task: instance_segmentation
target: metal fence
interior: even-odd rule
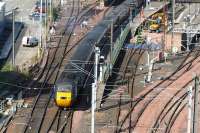
[[[120,34],[115,43],[113,46],[113,52],[108,55],[109,58],[110,54],[113,54],[111,55],[112,57],[112,58],[111,62],[106,65],[103,70],[103,75],[104,79],[103,80],[104,82],[107,81],[108,77],[110,76],[110,72],[111,72],[114,65],[117,59],[121,49],[122,49],[124,43],[125,43],[127,36],[130,31],[130,26],[128,23],[124,29],[123,28],[121,33],[122,34]]]
[[[5,100],[0,100],[0,113],[3,113],[5,110]]]

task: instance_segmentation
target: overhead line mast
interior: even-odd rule
[[[173,50],[174,44],[174,28],[175,14],[175,0],[172,0],[172,32],[171,45],[171,52]]]

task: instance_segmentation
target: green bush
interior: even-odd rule
[[[58,11],[59,13],[59,8],[53,8],[53,14],[52,12],[53,17],[53,21],[55,21],[59,16]]]

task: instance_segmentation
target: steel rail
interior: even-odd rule
[[[138,104],[148,95],[153,92],[153,88],[155,88],[161,85],[166,81],[176,74],[177,72],[181,70],[185,67],[187,67],[191,69],[191,63],[199,57],[199,53],[197,53],[195,57],[189,61],[185,62],[187,63],[183,62],[181,64],[177,69],[178,70],[176,70],[167,78],[159,83],[154,87],[144,94],[139,98],[138,97],[135,101],[135,103],[133,107],[126,116],[124,120],[123,118],[122,124],[121,122],[120,129],[116,132],[120,132],[122,127],[129,115],[131,115],[131,113]],[[143,113],[145,109],[149,104],[150,103],[153,101],[153,98],[147,102],[143,108],[139,113],[139,114],[136,119],[135,124],[134,122],[132,127],[133,129],[136,125],[136,124],[140,117]],[[192,52],[191,52],[187,55],[189,56],[186,56],[185,60],[187,60]],[[153,95],[157,95],[161,93],[161,91],[160,91],[155,94]],[[176,79],[178,79],[183,73],[179,75]],[[167,85],[168,86],[174,82],[172,82]]]

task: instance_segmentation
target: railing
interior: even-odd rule
[[[200,34],[200,27],[198,26],[194,26],[196,27],[192,27],[192,29],[187,29],[179,28],[175,28],[174,31],[176,33],[185,33],[196,34]]]
[[[3,113],[5,110],[5,100],[0,100],[0,113]]]
[[[109,58],[110,54],[113,54],[112,55],[111,60],[112,58],[111,62],[110,62],[104,66],[103,71],[103,81],[107,81],[107,80],[109,77],[113,67],[117,59],[121,49],[125,41],[130,30],[130,26],[128,23],[125,28],[124,28],[119,36],[113,46],[113,50],[112,53],[111,52],[108,56]]]

